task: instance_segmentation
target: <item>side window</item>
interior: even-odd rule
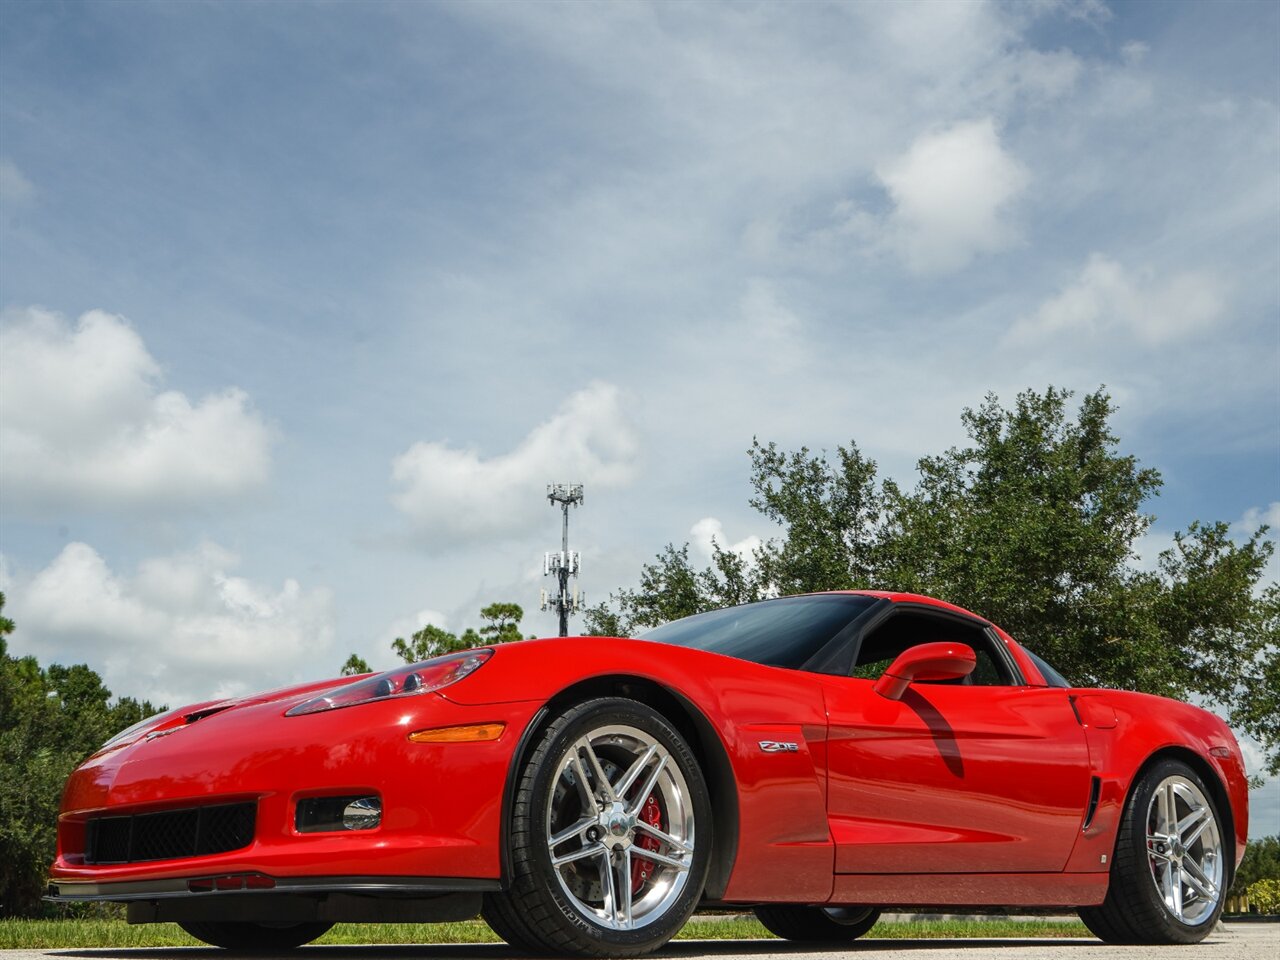
[[[893,614],[883,623],[863,637],[851,676],[866,679],[877,679],[901,652],[918,644],[940,641],[962,642],[973,648],[977,657],[977,665],[972,674],[961,681],[941,681],[947,683],[983,686],[1004,686],[1014,682],[1004,661],[994,651],[985,630],[978,626],[955,619],[914,610],[904,610]]]

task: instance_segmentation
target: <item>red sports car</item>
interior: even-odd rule
[[[571,638],[528,641],[448,655],[376,675],[342,679],[170,711],[117,735],[75,772],[66,787],[49,895],[56,900],[125,901],[130,922],[176,921],[201,940],[229,948],[282,948],[308,942],[338,920],[428,922],[481,915],[509,944],[534,951],[621,957],[652,951],[672,937],[699,904],[751,905],[767,928],[789,939],[849,941],[868,930],[885,905],[1075,907],[1096,935],[1113,942],[1198,942],[1212,929],[1247,837],[1247,785],[1239,746],[1222,720],[1194,706],[1136,693],[1072,688],[1054,669],[987,620],[937,600],[906,594],[855,592],[787,597],[710,612],[663,625],[641,639]]]

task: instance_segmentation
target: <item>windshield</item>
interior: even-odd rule
[[[640,638],[717,653],[761,664],[795,669],[804,665],[831,639],[878,600],[873,597],[848,594],[829,594],[781,598],[712,611],[671,622],[642,634]]]
[[[1069,688],[1073,685],[1054,668],[1034,652],[1023,646],[1023,650],[1035,664],[1044,678],[1049,687]]]

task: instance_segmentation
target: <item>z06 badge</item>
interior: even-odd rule
[[[794,742],[788,742],[765,740],[761,740],[759,744],[760,749],[767,753],[792,752],[798,752],[799,748],[798,744]]]

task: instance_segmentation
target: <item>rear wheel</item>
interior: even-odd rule
[[[1196,773],[1180,761],[1164,760],[1151,767],[1135,784],[1122,817],[1107,895],[1101,906],[1080,908],[1081,919],[1098,938],[1111,943],[1184,944],[1202,941],[1212,929],[1223,907],[1228,868],[1223,823],[1208,789]]]
[[[754,910],[757,917],[766,928],[779,937],[793,941],[812,942],[847,942],[866,934],[879,919],[881,911],[877,908],[862,906],[839,906],[827,907],[792,905],[757,906]]]
[[[241,952],[265,952],[291,949],[312,941],[323,935],[333,924],[326,922],[275,923],[219,921],[180,921],[179,926],[193,937],[211,945]]]
[[[513,945],[534,951],[566,952],[586,956],[628,957],[650,952],[665,944],[685,923],[700,898],[709,863],[711,844],[710,801],[704,779],[690,747],[665,718],[641,702],[613,698],[590,701],[569,709],[549,725],[525,766],[517,785],[510,826],[512,874],[509,890],[486,895],[483,915],[497,933]]]

